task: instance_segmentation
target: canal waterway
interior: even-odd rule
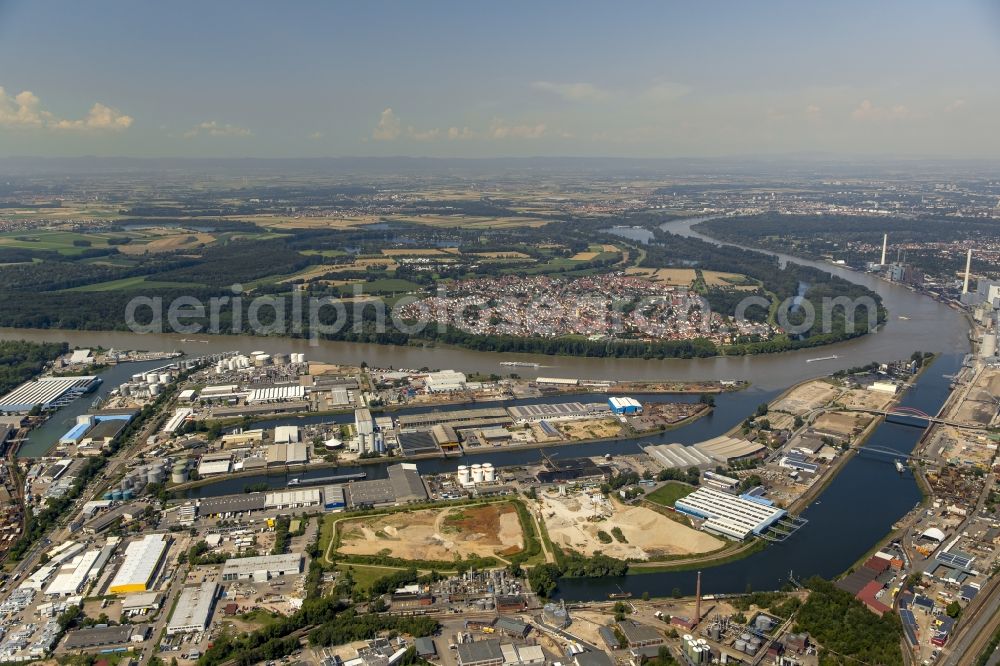
[[[27,441],[18,448],[18,457],[36,457],[46,455],[58,442],[59,438],[65,434],[75,425],[77,417],[91,411],[94,400],[106,397],[109,392],[130,379],[133,374],[169,365],[173,360],[158,360],[122,363],[109,367],[98,374],[102,382],[95,391],[84,395],[57,411],[41,426],[32,430]],[[34,336],[24,336],[34,341]]]

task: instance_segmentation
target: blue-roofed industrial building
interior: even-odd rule
[[[620,397],[616,396],[608,399],[608,404],[613,413],[618,415],[627,414],[638,414],[642,412],[642,405],[635,399],[628,397]]]
[[[77,423],[66,433],[59,440],[59,445],[78,445],[87,435],[89,431],[102,422],[109,421],[121,421],[128,422],[133,418],[134,412],[129,413],[115,414],[90,414],[77,417]]]
[[[326,486],[323,491],[324,509],[328,511],[336,511],[343,510],[346,506],[346,500],[343,486]]]

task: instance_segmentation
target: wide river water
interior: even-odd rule
[[[941,355],[904,398],[902,404],[935,414],[949,394],[948,376],[956,372],[969,348],[967,323],[962,313],[932,299],[871,276],[827,264],[777,254],[781,259],[819,268],[878,291],[890,316],[880,332],[836,345],[781,354],[685,360],[600,359],[480,352],[448,347],[396,347],[328,341],[313,345],[304,340],[242,336],[139,335],[125,332],[0,329],[0,338],[67,341],[71,346],[168,351],[180,350],[193,355],[226,351],[305,352],[307,359],[400,368],[452,368],[463,371],[499,372],[501,359],[537,362],[542,368],[517,368],[522,377],[536,375],[604,379],[745,379],[754,385],[746,391],[719,396],[714,414],[683,428],[641,440],[573,446],[573,456],[633,452],[645,441],[692,443],[722,433],[781,390],[803,380],[877,360],[902,359],[917,349]],[[851,460],[815,504],[803,514],[809,523],[783,544],[773,545],[749,558],[704,570],[704,593],[741,592],[749,585],[754,589],[777,589],[792,571],[799,580],[813,574],[832,577],[844,571],[920,499],[912,476],[897,474],[891,458],[860,455]],[[569,600],[601,599],[619,588],[638,594],[666,595],[676,588],[685,594],[693,593],[695,573],[691,572],[633,574],[619,579],[561,580],[559,594]],[[905,452],[914,448],[922,429],[885,422],[873,434],[871,443]],[[280,476],[224,480],[191,493],[203,496],[242,491],[243,485],[264,479],[277,488],[288,480]],[[510,451],[477,457],[498,466],[538,461],[539,451]],[[143,367],[128,363],[104,373],[105,391]],[[46,425],[56,431],[90,403],[84,397]],[[430,473],[455,469],[458,459],[420,461],[421,472]],[[666,223],[664,230],[709,240],[690,229],[697,219]],[[371,477],[384,475],[384,465],[369,465],[364,468]],[[808,359],[833,355],[838,358],[808,363]],[[327,469],[314,475],[321,476],[336,473]],[[39,431],[36,438],[40,446],[45,438]],[[182,341],[191,337],[208,342]]]

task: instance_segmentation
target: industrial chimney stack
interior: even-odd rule
[[[880,265],[886,265],[887,241],[887,232],[883,238],[883,243],[881,257]]]
[[[697,574],[696,585],[696,602],[694,622],[695,627],[700,623],[701,617],[701,573],[700,570]]]
[[[971,268],[972,250],[970,247],[967,252],[967,259],[965,272],[963,289],[962,293],[967,295],[969,288],[970,276]]]

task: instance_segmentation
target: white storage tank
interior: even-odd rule
[[[147,373],[145,376],[146,383],[150,384],[154,384],[159,381],[159,377],[158,373]]]
[[[153,383],[155,384],[150,384],[148,388],[150,396],[158,396],[161,391],[161,385]]]
[[[467,465],[460,465],[457,469],[457,475],[458,481],[460,485],[465,486],[471,485],[471,473]]]
[[[482,466],[483,475],[483,479],[484,483],[494,483],[496,479],[495,470],[491,463],[484,463]]]
[[[158,382],[162,384],[166,384],[170,383],[171,379],[171,375],[168,373],[162,373],[158,375]]]
[[[471,469],[472,473],[472,479],[473,483],[483,483],[484,479],[484,475],[483,468],[481,464],[474,464]]]

